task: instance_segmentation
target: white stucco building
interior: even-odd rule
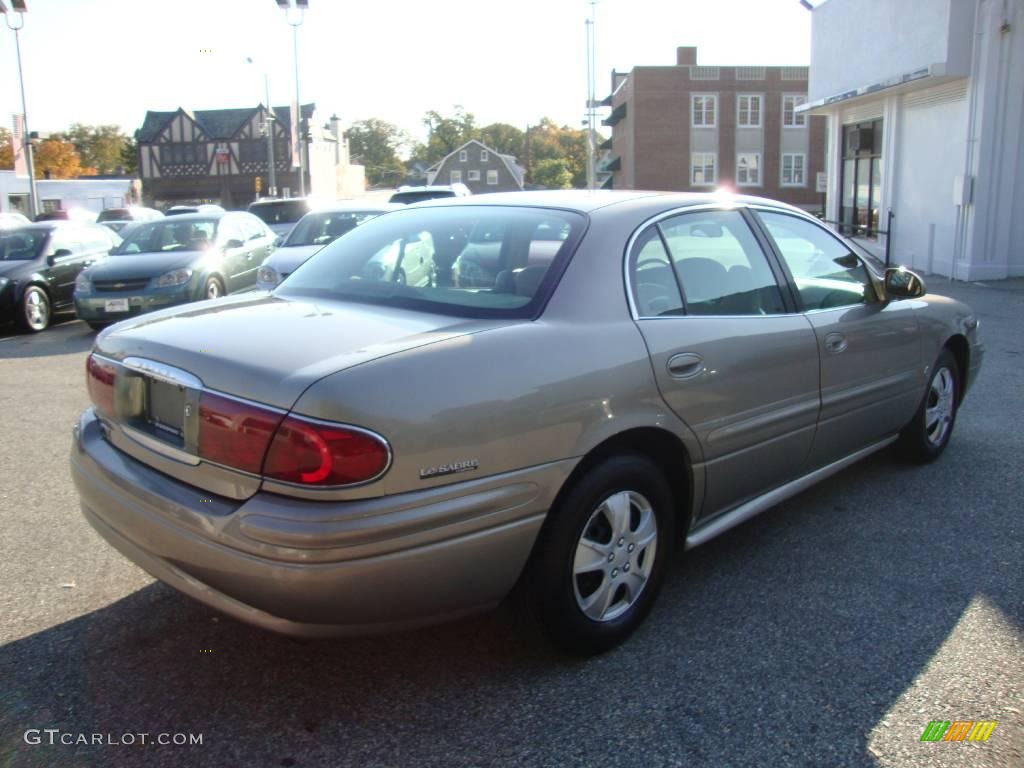
[[[827,217],[870,237],[887,227],[889,210],[893,211],[892,262],[964,280],[982,280],[1024,275],[1024,0],[826,0],[813,10],[808,112],[827,116]],[[877,235],[880,250],[885,236]]]

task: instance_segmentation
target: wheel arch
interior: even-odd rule
[[[963,399],[965,394],[964,390],[969,370],[970,358],[970,347],[966,337],[961,334],[955,334],[948,339],[944,345],[944,348],[949,349],[953,355],[957,363],[959,378],[959,385],[956,389],[957,401],[958,407]]]
[[[575,484],[595,466],[607,458],[625,454],[636,454],[646,457],[660,469],[670,488],[678,527],[678,536],[681,541],[690,530],[696,509],[697,484],[695,480],[693,464],[689,452],[681,439],[670,431],[659,427],[634,427],[612,435],[595,446],[583,456],[563,483],[552,504],[552,509],[556,508]]]

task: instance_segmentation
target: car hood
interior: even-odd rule
[[[289,274],[311,256],[323,248],[323,245],[309,245],[307,246],[294,246],[278,248],[264,261],[264,265],[272,267],[280,274]]]
[[[288,410],[305,389],[320,378],[381,357],[493,327],[502,321],[473,320],[356,303],[297,300],[259,294],[245,294],[156,312],[119,323],[97,336],[96,351],[117,360],[136,355],[182,369],[198,377],[206,387]]]
[[[89,278],[103,280],[152,278],[172,270],[190,266],[208,255],[208,251],[175,251],[164,253],[145,253],[129,255],[119,255],[106,258],[89,268],[87,273]]]

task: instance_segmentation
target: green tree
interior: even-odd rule
[[[12,170],[14,167],[14,161],[13,148],[11,142],[11,133],[8,129],[0,127],[0,170]]]
[[[97,173],[108,174],[116,173],[124,163],[125,145],[131,141],[117,125],[100,125],[92,126],[75,122],[62,137],[73,144],[84,166],[95,168]]]
[[[136,135],[125,140],[121,153],[121,164],[126,175],[133,176],[138,176],[138,144]]]
[[[349,153],[354,162],[365,165],[367,178],[371,185],[384,183],[397,184],[405,174],[404,166],[399,157],[399,153],[409,143],[406,134],[393,124],[376,118],[369,118],[354,123],[345,133],[349,143]]]
[[[467,141],[480,138],[480,132],[477,127],[474,115],[465,111],[461,105],[453,106],[454,114],[446,116],[432,110],[424,114],[423,123],[428,128],[428,143],[415,146],[411,159],[434,163],[442,159]]]
[[[539,161],[533,165],[532,174],[533,183],[549,189],[565,189],[573,187],[573,175],[564,158],[547,158]]]
[[[524,146],[525,132],[512,125],[504,123],[494,123],[480,129],[480,140],[501,154],[507,154],[515,156],[521,162],[525,158]]]
[[[582,188],[586,186],[587,161],[587,131],[558,125],[548,118],[544,118],[535,126],[531,126],[529,131],[530,159],[531,171],[537,168],[542,160],[562,159],[571,177],[571,187]],[[535,183],[541,184],[532,173],[531,180]],[[598,143],[603,139],[597,138]]]

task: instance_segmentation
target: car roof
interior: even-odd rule
[[[287,198],[264,198],[254,201],[248,205],[251,207],[261,205],[266,205],[278,203],[295,202],[310,202],[310,197],[289,197]]]
[[[91,228],[100,227],[104,224],[88,221],[78,221],[57,219],[31,223],[22,225],[7,231],[8,232],[23,230],[43,230],[48,231],[56,229]]]
[[[804,212],[800,209],[785,203],[765,198],[727,193],[692,193],[633,190],[544,190],[496,193],[454,198],[441,198],[419,202],[416,208],[457,205],[508,205],[567,209],[585,213],[612,206],[640,201],[647,201],[652,209],[661,209],[711,204],[760,204]]]
[[[386,212],[394,210],[402,210],[408,207],[400,204],[373,202],[360,203],[356,201],[345,201],[347,202],[330,203],[321,205],[312,209],[309,213],[356,212]]]
[[[154,219],[147,222],[131,222],[134,223],[147,223],[168,221],[172,223],[179,222],[185,222],[199,220],[216,220],[230,214],[237,215],[245,212],[213,211],[200,211],[200,212],[176,214],[172,216],[159,219]]]

